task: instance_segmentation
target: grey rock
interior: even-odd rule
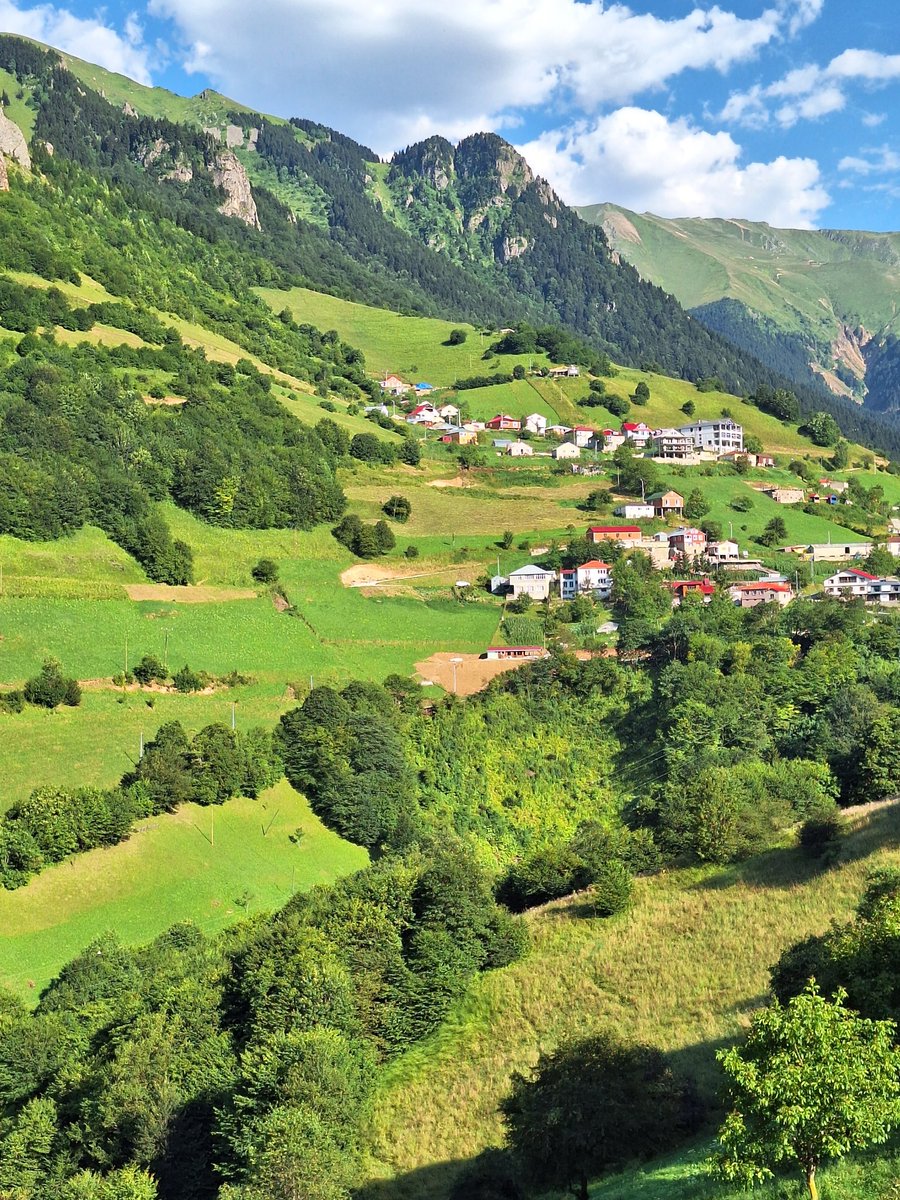
[[[21,166],[27,170],[31,170],[31,161],[26,140],[20,128],[6,116],[0,108],[0,154],[13,159]]]
[[[211,171],[213,182],[225,192],[227,198],[217,211],[227,216],[233,216],[258,229],[261,227],[255,202],[253,198],[249,179],[245,169],[232,151],[228,150],[218,154],[213,163]]]

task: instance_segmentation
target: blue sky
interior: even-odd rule
[[[189,95],[209,85],[265,112],[314,118],[352,135],[384,154],[434,132],[456,139],[476,130],[493,128],[518,146],[571,204],[607,200],[669,216],[746,217],[784,226],[900,229],[900,23],[883,0],[720,0],[718,5],[702,0],[454,0],[449,6],[430,0],[270,0],[252,7],[243,0],[114,0],[102,6],[79,0],[60,5],[0,0],[0,30],[24,33],[107,67]]]

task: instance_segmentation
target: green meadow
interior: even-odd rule
[[[176,922],[190,920],[209,933],[254,914],[279,907],[294,893],[363,868],[367,854],[326,829],[311,812],[306,801],[284,781],[255,800],[240,799],[208,808],[190,804],[176,812],[141,822],[127,842],[78,856],[45,871],[26,887],[10,892],[0,891],[0,984],[33,1001],[63,964],[96,937],[113,930],[125,943],[140,943],[151,939]]]

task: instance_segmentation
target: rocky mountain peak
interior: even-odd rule
[[[477,133],[462,140],[456,148],[455,161],[457,173],[461,179],[494,177],[500,191],[504,193],[514,184],[520,189],[533,182],[534,176],[528,164],[513,146],[494,133]]]

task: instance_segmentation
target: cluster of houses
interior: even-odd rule
[[[803,503],[825,503],[831,505],[842,503],[851,504],[851,499],[845,495],[850,485],[844,481],[837,481],[824,478],[818,483],[822,491],[810,490],[798,485],[782,485],[760,488],[759,490],[777,503],[788,505]]]

